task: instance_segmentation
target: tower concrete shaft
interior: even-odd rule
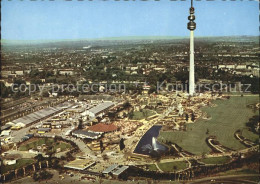
[[[190,58],[189,75],[189,95],[191,95],[191,96],[195,94],[195,80],[194,57],[194,31],[196,28],[196,23],[194,22],[195,18],[194,11],[195,13],[195,10],[193,6],[193,0],[191,0],[190,15],[188,17],[189,22],[188,23],[187,27],[190,31]]]
[[[195,91],[195,78],[194,63],[194,32],[192,29],[190,32],[190,59],[189,74],[189,95],[194,95]]]

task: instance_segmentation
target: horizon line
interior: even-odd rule
[[[91,41],[114,40],[131,40],[132,37],[132,40],[147,40],[152,39],[156,40],[163,39],[182,39],[189,38],[189,36],[119,36],[117,37],[106,37],[88,38],[84,38],[58,39],[34,39],[26,40],[20,39],[22,40],[8,39],[4,39],[2,38],[0,39],[1,43],[4,42],[51,42],[58,41],[56,42],[63,41]],[[195,38],[206,38],[223,37],[259,37],[259,35],[220,35],[218,36],[195,36]]]

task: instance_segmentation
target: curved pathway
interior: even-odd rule
[[[251,147],[255,145],[256,144],[242,136],[241,133],[237,132],[235,132],[235,134],[234,134],[236,139],[237,139],[243,144],[248,147]]]
[[[163,172],[163,169],[162,171],[158,164],[156,161],[155,165],[160,172]]]
[[[214,148],[220,152],[223,153],[225,153],[225,150],[218,145],[216,145],[211,142],[213,139],[208,139],[208,143]]]
[[[181,152],[179,150],[175,145],[176,144],[172,144],[172,145],[177,152],[181,155],[183,159],[187,161],[189,166],[187,167],[191,168],[192,165],[188,158]]]

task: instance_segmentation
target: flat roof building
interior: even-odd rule
[[[84,159],[77,159],[75,160],[70,162],[63,166],[66,168],[74,169],[79,170],[84,170],[94,165],[97,162],[90,161],[92,160]]]
[[[103,171],[102,174],[108,174],[114,170],[114,169],[118,167],[118,165],[116,164],[114,164],[110,166]]]
[[[85,139],[83,138],[93,139],[97,139],[101,137],[101,134],[95,132],[91,132],[84,130],[76,130],[72,132],[72,136],[73,135],[80,138]]]
[[[43,109],[40,110],[29,114],[23,117],[13,120],[13,124],[22,123],[26,126],[28,126],[34,123],[41,121],[43,119],[45,119],[55,114],[60,112],[66,108],[68,108],[69,107],[67,103],[63,103],[55,107],[50,107]]]
[[[1,132],[5,130],[7,130],[11,128],[13,126],[9,124],[4,124],[6,125],[1,126]]]
[[[130,167],[128,166],[114,164],[110,166],[103,171],[102,174],[107,175],[111,175],[116,178],[119,178],[121,174],[122,174]]]
[[[112,102],[104,102],[88,110],[88,114],[93,117],[97,116],[103,113],[113,106],[114,106],[114,103]]]
[[[116,131],[117,130],[117,126],[116,126],[112,124],[108,124],[100,123],[89,127],[88,130],[92,132],[104,133]]]
[[[112,175],[116,176],[117,177],[129,168],[129,166],[120,166],[118,167],[112,171]]]

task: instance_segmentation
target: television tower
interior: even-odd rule
[[[194,11],[195,10],[193,6],[193,0],[191,0],[191,6],[189,10],[190,11],[190,15],[188,17],[189,22],[188,23],[187,27],[190,31],[190,60],[189,77],[189,94],[190,96],[194,95],[195,91],[195,80],[194,63],[194,31],[196,28],[196,23],[194,22],[195,18]]]

